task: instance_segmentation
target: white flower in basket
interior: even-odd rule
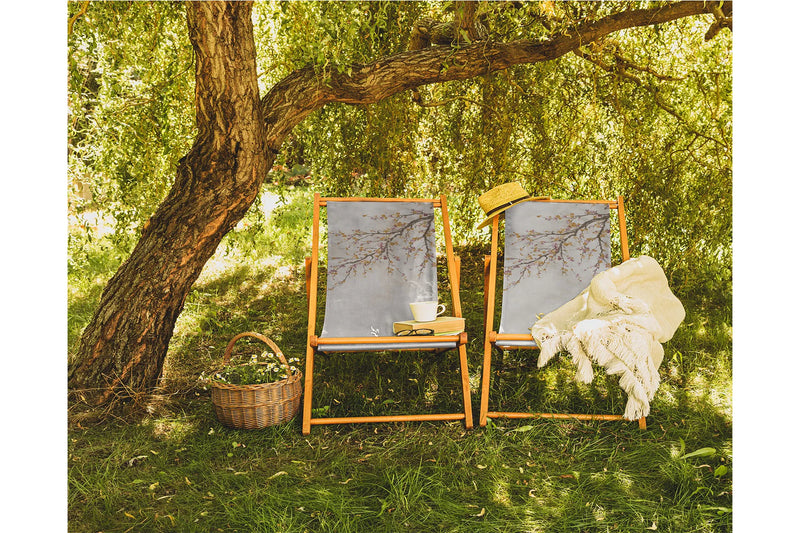
[[[208,381],[212,388],[212,400],[217,416],[223,424],[236,428],[249,429],[258,429],[288,421],[295,416],[299,408],[302,391],[302,372],[293,364],[300,361],[296,358],[292,358],[287,361],[280,349],[268,338],[258,333],[246,332],[235,336],[227,345],[223,361],[223,369],[215,373]],[[247,363],[236,365],[229,365],[231,355],[236,341],[246,336],[258,339],[266,343],[273,350],[253,355]]]

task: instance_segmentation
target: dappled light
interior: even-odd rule
[[[70,2],[68,8],[68,356],[69,366],[68,511],[70,531],[516,531],[732,531],[732,8],[729,2],[268,2]],[[306,258],[312,255],[314,196],[446,198],[455,255],[460,258],[460,284],[474,428],[457,421],[317,425],[304,437],[299,416],[288,422],[252,431],[227,427],[216,417],[206,376],[222,368],[225,346],[239,333],[253,331],[273,339],[287,358],[303,358],[309,346]],[[666,344],[646,430],[629,421],[497,417],[478,427],[485,328],[484,259],[492,250],[478,195],[512,181],[533,195],[564,199],[624,201],[630,254],[656,258],[687,317]],[[447,353],[409,350],[368,353],[318,353],[314,360],[313,413],[326,418],[464,412],[458,359]],[[490,378],[490,407],[529,412],[622,414],[628,399],[618,377],[595,365],[591,384],[576,382],[576,366],[566,351],[538,369],[538,350],[494,350]],[[437,294],[441,302],[451,302],[442,220],[437,212]],[[319,256],[318,310],[325,309],[329,264],[324,245]],[[611,216],[611,263],[620,263],[622,234]],[[245,338],[235,361],[260,353],[263,347]],[[326,243],[327,214],[322,214],[320,242]]]
[[[146,423],[152,428],[152,434],[155,439],[159,441],[168,441],[174,443],[183,443],[198,431],[198,422],[180,418],[156,418]]]

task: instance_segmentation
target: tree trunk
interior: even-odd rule
[[[157,385],[177,317],[193,284],[225,234],[242,218],[255,199],[275,155],[265,149],[265,131],[258,90],[250,2],[187,2],[187,17],[190,37],[196,53],[196,121],[198,133],[190,152],[179,162],[175,182],[169,194],[145,226],[138,244],[107,285],[91,322],[83,333],[76,359],[69,366],[69,387],[81,390],[91,403],[104,402],[119,385],[135,391],[145,391]]]
[[[369,104],[422,85],[453,80],[462,80],[519,65],[554,59],[613,32],[627,28],[656,24],[711,11],[710,2],[679,2],[646,9],[626,11],[578,26],[573,32],[544,41],[521,40],[502,44],[487,40],[459,48],[431,46],[402,53],[364,65],[353,65],[352,74],[339,74],[334,70],[323,83],[312,67],[295,71],[273,87],[259,102],[250,2],[186,2],[189,33],[196,55],[196,118],[198,134],[191,151],[179,163],[175,184],[146,226],[133,252],[107,284],[95,314],[82,335],[76,358],[69,365],[69,388],[80,392],[92,403],[103,403],[119,388],[141,393],[157,385],[177,317],[194,282],[226,233],[232,229],[252,205],[284,139],[306,116],[330,102]],[[722,12],[730,16],[730,2],[723,2]]]

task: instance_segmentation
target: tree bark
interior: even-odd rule
[[[147,223],[133,252],[107,284],[93,318],[82,335],[77,355],[69,370],[69,388],[81,390],[91,403],[105,402],[118,387],[143,392],[157,385],[177,317],[183,308],[187,294],[224,235],[242,218],[255,199],[272,161],[273,155],[264,148],[266,137],[259,98],[250,2],[186,2],[189,34],[196,54],[196,121],[198,133],[190,152],[179,162],[175,182],[168,195]]]
[[[307,115],[329,103],[368,104],[425,84],[467,79],[519,65],[555,59],[587,43],[621,29],[662,23],[711,11],[711,2],[678,2],[653,8],[626,11],[578,26],[572,33],[543,41],[522,40],[506,43],[480,41],[457,49],[450,46],[431,46],[394,55],[366,65],[354,65],[350,76],[332,71],[325,81],[311,68],[295,71],[277,84],[259,101],[250,2],[186,2],[189,33],[196,55],[196,115],[198,134],[191,151],[180,161],[172,190],[148,222],[136,247],[104,289],[98,308],[82,336],[76,358],[69,365],[69,387],[81,391],[90,403],[103,403],[120,388],[142,393],[157,385],[177,317],[192,286],[225,234],[242,218],[255,199],[284,139]],[[730,14],[730,2],[725,2],[723,12]]]

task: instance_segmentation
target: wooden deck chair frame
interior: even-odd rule
[[[479,418],[479,426],[486,426],[488,418],[506,418],[513,419],[536,418],[593,420],[623,420],[622,415],[586,414],[566,414],[556,413],[489,411],[488,407],[491,371],[492,349],[504,350],[509,349],[539,349],[535,346],[528,347],[520,346],[502,348],[496,345],[497,341],[530,341],[532,336],[524,334],[500,334],[494,329],[495,292],[497,280],[499,225],[500,213],[491,220],[491,254],[484,257],[484,316],[485,320],[484,351],[481,386],[481,398]],[[621,195],[616,201],[604,200],[561,200],[547,199],[530,201],[553,202],[592,203],[608,204],[610,209],[617,209],[618,214],[622,260],[626,261],[630,258],[628,244],[624,203]],[[646,420],[643,416],[638,421],[640,429],[646,429]]]
[[[446,249],[448,277],[451,290],[453,316],[462,317],[461,303],[459,294],[460,280],[460,258],[454,255],[447,208],[446,197],[442,195],[435,199],[325,197],[315,194],[313,211],[312,248],[312,256],[306,258],[306,287],[308,302],[308,326],[302,423],[302,434],[308,435],[312,425],[382,422],[429,421],[448,421],[463,420],[467,429],[473,428],[469,378],[466,353],[467,335],[465,331],[457,335],[390,337],[337,337],[321,338],[316,335],[318,277],[319,271],[320,210],[330,202],[411,202],[432,203],[434,208],[440,208]],[[369,344],[384,343],[394,345],[407,342],[455,342],[459,355],[464,411],[460,413],[389,415],[381,416],[341,417],[318,418],[311,417],[314,357],[319,346],[323,344]],[[430,350],[441,350],[441,348],[431,348]],[[412,348],[416,351],[425,348]],[[390,350],[397,351],[397,347]]]

